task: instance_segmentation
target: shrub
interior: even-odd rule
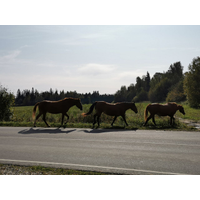
[[[11,118],[13,114],[12,110],[11,109],[11,108],[14,104],[14,95],[8,92],[6,88],[5,88],[0,85],[0,121],[9,121]]]

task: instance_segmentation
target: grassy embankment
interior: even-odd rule
[[[91,171],[84,171],[68,169],[61,168],[57,168],[38,166],[28,166],[10,165],[0,164],[0,175],[112,175],[112,173],[95,172]]]
[[[184,117],[178,110],[175,116],[176,116],[176,125],[172,127],[169,124],[169,117],[156,117],[157,126],[155,127],[150,119],[146,127],[143,126],[144,120],[144,113],[145,107],[149,104],[146,102],[142,103],[136,103],[138,110],[138,114],[135,114],[133,111],[129,110],[126,113],[126,118],[129,125],[126,129],[150,129],[183,130],[194,130],[194,128],[186,126],[186,125],[180,122],[177,118],[180,117],[184,119],[188,119],[197,121],[200,120],[200,109],[193,109],[189,107],[189,106],[185,104],[183,105],[186,113]],[[10,122],[0,122],[0,126],[23,126],[32,127],[33,123],[32,114],[33,106],[28,106],[24,107],[13,107],[14,112],[14,116]],[[81,128],[92,128],[93,116],[92,114],[84,118],[81,114],[83,112],[87,112],[91,104],[89,105],[83,105],[83,111],[80,111],[77,107],[73,107],[69,110],[68,114],[70,118],[66,126],[64,127]],[[59,127],[61,123],[61,114],[53,115],[48,113],[46,117],[47,121],[51,127]],[[102,113],[101,119],[101,123],[100,128],[111,128],[111,124],[113,117],[108,116]],[[124,128],[124,123],[121,117],[118,117],[115,123],[113,128]],[[39,127],[47,127],[43,121],[41,116],[36,124]],[[65,122],[67,119],[65,116]]]

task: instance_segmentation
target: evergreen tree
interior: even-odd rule
[[[151,81],[149,72],[147,72],[147,74],[145,78],[145,88],[144,88],[146,92],[149,92],[150,86],[150,81]]]

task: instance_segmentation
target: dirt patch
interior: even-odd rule
[[[199,130],[200,130],[200,121],[191,120],[187,119],[178,118],[180,122],[187,124],[189,126],[191,126]]]

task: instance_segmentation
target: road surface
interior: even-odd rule
[[[91,129],[65,128],[67,129],[47,128],[8,127],[0,127],[0,163],[8,164],[31,165],[38,165],[50,167],[59,167],[71,169],[95,171],[124,174],[173,174],[200,174],[200,132],[183,132],[147,130],[131,130],[99,129],[95,130]]]

